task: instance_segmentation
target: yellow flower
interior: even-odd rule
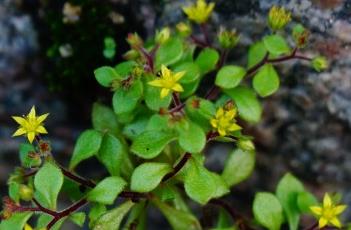
[[[184,22],[181,22],[177,24],[176,27],[176,28],[179,33],[180,34],[185,37],[191,34],[192,30],[189,24],[188,24]]]
[[[47,130],[44,127],[42,123],[47,117],[49,115],[48,113],[37,117],[36,115],[35,106],[33,106],[30,111],[30,113],[26,116],[25,117],[13,116],[12,117],[20,126],[17,130],[13,135],[14,136],[26,135],[30,143],[32,143],[36,135],[41,134],[47,134]]]
[[[338,215],[339,215],[345,210],[347,206],[345,205],[334,205],[328,193],[326,193],[323,199],[323,205],[321,206],[312,206],[310,207],[311,211],[319,217],[319,228],[323,228],[324,227],[330,223],[335,226],[339,228],[341,228],[341,224],[339,218],[338,220]]]
[[[197,0],[196,4],[192,5],[188,7],[183,7],[183,9],[184,13],[188,16],[189,20],[191,20],[199,24],[202,24],[206,22],[210,16],[214,8],[215,4],[216,3],[211,3],[207,4],[205,0]]]
[[[269,14],[268,21],[270,26],[272,30],[279,30],[285,27],[285,25],[291,21],[291,13],[284,9],[284,7],[280,7],[274,6],[270,9]]]
[[[183,87],[177,82],[184,76],[185,72],[184,71],[180,72],[174,73],[170,70],[164,65],[162,65],[161,68],[161,73],[160,78],[149,82],[149,85],[162,88],[161,90],[160,97],[163,98],[167,96],[171,91],[178,92],[183,92]]]
[[[215,117],[210,120],[210,122],[213,128],[217,129],[218,132],[220,136],[226,136],[229,132],[233,132],[241,129],[241,127],[240,126],[236,124],[236,120],[234,119],[237,114],[237,110],[234,107],[228,110],[224,110],[222,107],[217,110]]]
[[[29,224],[25,224],[24,229],[25,230],[33,230],[33,229]]]

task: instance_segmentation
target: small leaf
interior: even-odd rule
[[[203,74],[215,69],[217,63],[219,59],[219,55],[217,51],[213,49],[209,48],[206,48],[202,50],[196,59],[195,62],[200,68],[200,70]]]
[[[149,117],[141,116],[142,117],[138,116],[140,117],[135,118],[132,122],[126,125],[123,129],[123,134],[128,138],[132,140],[133,140],[138,136],[145,131],[147,125],[149,120]]]
[[[170,131],[157,131],[159,132],[151,131],[146,131],[136,137],[132,144],[131,149],[131,151],[140,157],[144,158],[145,159],[150,159],[155,157],[160,154],[166,145],[177,137]]]
[[[141,192],[149,192],[156,188],[159,184],[164,176],[171,171],[172,171],[172,167],[168,164],[164,163],[149,162],[151,163],[144,163],[137,167],[134,171],[131,178],[131,189],[132,191]]]
[[[290,49],[284,38],[282,36],[276,34],[272,35],[264,36],[263,41],[266,48],[271,54],[276,55],[286,54],[290,52]]]
[[[120,225],[125,215],[127,214],[134,204],[132,201],[129,200],[124,203],[120,205],[120,206],[109,211],[102,215],[95,223],[93,230],[118,230],[120,229]]]
[[[156,53],[156,67],[160,67],[161,65],[162,64],[167,66],[173,64],[179,60],[182,56],[183,52],[183,46],[182,41],[178,38],[170,38],[166,43],[162,44]]]
[[[198,153],[202,151],[205,146],[206,142],[206,135],[202,128],[196,124],[192,122],[189,122],[189,124],[187,127],[179,128],[179,138],[178,140],[181,147],[186,151],[190,153]]]
[[[300,212],[298,207],[297,204],[297,197],[299,193],[304,191],[304,187],[302,183],[290,173],[287,173],[279,182],[277,187],[276,194],[282,205],[288,220],[290,230],[295,230],[298,228]]]
[[[21,164],[23,166],[26,168],[32,168],[30,167],[40,166],[41,162],[41,159],[39,158],[35,158],[28,156],[28,153],[33,152],[35,152],[35,149],[33,145],[29,144],[22,143],[19,147],[19,152]]]
[[[116,116],[112,109],[102,104],[98,103],[94,103],[92,111],[92,122],[94,129],[104,132],[108,132],[115,135],[118,135],[120,130]]]
[[[71,169],[75,168],[80,162],[89,158],[95,155],[98,151],[100,147],[102,140],[102,135],[100,132],[93,130],[87,130],[80,135],[75,146],[69,167]]]
[[[0,230],[23,230],[25,225],[33,213],[31,212],[25,212],[21,213],[15,213],[8,219],[2,220],[0,223]]]
[[[229,65],[230,66],[225,66],[221,68],[217,74],[215,82],[216,85],[222,88],[227,89],[233,88],[237,86],[241,81],[242,79],[246,74],[246,70],[243,68],[239,66]]]
[[[140,80],[135,80],[131,86],[126,89],[125,88],[121,88],[117,90],[114,94],[112,99],[113,103],[113,108],[116,114],[120,114],[127,113],[131,112],[135,108],[143,93],[143,86]]]
[[[267,50],[263,42],[258,42],[251,45],[248,52],[248,68],[251,68],[263,60],[267,52]]]
[[[113,136],[109,134],[105,134],[102,141],[101,146],[98,152],[97,157],[104,165],[112,176],[116,176],[120,175],[121,165],[122,167],[123,159],[127,154],[126,150],[126,148],[124,145],[120,140]]]
[[[256,91],[261,97],[266,97],[272,94],[278,90],[280,84],[280,80],[278,75],[274,68],[272,64],[267,64],[260,68],[260,69],[254,77],[253,82],[253,87]]]
[[[41,204],[47,208],[56,209],[57,198],[60,191],[63,185],[64,177],[61,170],[57,166],[50,162],[46,162],[43,166],[36,174],[34,178],[35,194],[36,198],[40,201],[45,203]]]
[[[87,200],[93,202],[101,203],[102,204],[109,205],[113,204],[119,193],[123,190],[127,183],[121,178],[119,177],[108,177],[103,180],[97,184],[97,186],[87,193]]]
[[[227,184],[229,186],[233,186],[239,183],[244,180],[250,176],[254,168],[255,162],[255,153],[253,152],[246,152],[240,149],[236,149],[231,153],[226,161],[224,169],[222,175],[222,177]]]
[[[137,64],[133,61],[127,61],[119,63],[116,67],[115,65],[115,70],[118,74],[124,78],[125,78],[131,73],[133,69],[136,65]]]
[[[53,217],[51,215],[45,214],[40,214],[39,219],[38,217],[36,229],[42,230],[43,229],[52,221]],[[66,219],[66,217],[64,217],[54,224],[54,226],[49,230],[60,230],[62,225]]]
[[[240,86],[230,90],[225,90],[225,93],[231,97],[234,101],[239,111],[239,116],[243,119],[249,122],[256,123],[260,120],[262,112],[262,108],[260,103],[256,97],[254,92],[250,89],[246,87],[242,86]]]
[[[99,68],[94,71],[95,77],[99,84],[105,87],[110,87],[113,80],[120,80],[121,78],[121,76],[116,72],[114,68],[106,66],[104,66]]]
[[[152,109],[150,110],[159,111],[160,109],[161,108],[167,108],[170,104],[172,100],[172,98],[171,94],[170,94],[163,98],[160,97],[161,88],[151,86],[146,83],[145,88],[145,93],[144,98],[145,96],[145,102],[148,108]],[[146,76],[147,82],[151,81],[151,78]]]
[[[256,220],[263,226],[270,230],[279,230],[281,225],[283,222],[283,212],[282,207],[279,201],[273,194],[264,192],[261,192],[257,193],[254,199],[253,208],[253,212]]]
[[[192,62],[186,62],[184,63],[183,63],[174,68],[174,72],[180,72],[184,71],[185,73],[185,75],[180,79],[180,83],[184,83],[185,84],[193,82],[200,78],[200,72],[199,66]]]
[[[92,229],[99,217],[106,213],[106,206],[99,203],[92,203],[91,208],[88,215],[89,219],[89,228]]]
[[[69,216],[70,220],[76,224],[81,227],[83,227],[86,217],[86,214],[83,212],[76,212],[78,213],[74,213]]]
[[[307,191],[298,193],[297,198],[297,205],[300,211],[300,212],[304,213],[311,214],[310,206],[316,206],[318,203],[318,201],[314,195],[309,192],[305,192]]]
[[[201,226],[196,217],[189,212],[184,211],[175,209],[175,208],[163,202],[162,202],[156,198],[155,197],[152,201],[155,206],[161,211],[168,221],[174,230],[202,230]]]

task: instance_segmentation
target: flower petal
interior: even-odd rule
[[[182,72],[178,72],[174,74],[174,78],[176,82],[180,80],[185,74],[187,72],[184,71],[180,71]]]
[[[28,119],[29,118],[35,119],[36,117],[35,105],[34,107],[33,105],[28,115]]]
[[[330,223],[339,228],[341,228],[341,223],[337,217],[335,217],[331,219],[330,222]]]
[[[157,87],[163,87],[163,81],[159,79],[158,79],[148,82],[149,85]]]
[[[228,129],[230,131],[236,131],[241,129],[243,128],[238,125],[234,123],[230,125]]]
[[[162,78],[169,79],[171,75],[171,71],[164,65],[161,66]]]
[[[332,201],[328,193],[327,192],[324,196],[323,201],[323,207],[326,208],[330,208],[332,205]]]
[[[184,91],[182,86],[179,84],[175,84],[172,88],[173,91],[178,92],[183,92]]]
[[[42,126],[38,126],[36,130],[36,132],[44,134],[47,134],[48,133],[46,129],[44,129],[46,128]]]
[[[44,114],[38,117],[37,120],[38,124],[42,123],[47,117],[49,114],[50,113],[45,113],[47,114]]]
[[[169,94],[170,90],[166,88],[162,88],[160,95],[161,98],[163,98],[167,96]]]
[[[16,122],[22,126],[25,126],[27,121],[22,117],[16,116],[12,116],[12,117]]]
[[[322,215],[322,208],[318,206],[311,206],[310,209],[314,214],[318,215]]]
[[[337,215],[341,214],[347,207],[347,205],[339,205],[335,207],[334,210],[334,214]]]
[[[223,116],[224,115],[224,111],[222,107],[218,109],[216,113],[216,117],[217,119]]]
[[[319,219],[319,228],[323,228],[324,227],[328,224],[328,220],[322,217]]]
[[[211,119],[210,122],[213,128],[217,128],[218,126],[218,120],[214,119]]]
[[[30,143],[32,143],[35,138],[35,132],[28,132],[27,134],[27,138]]]
[[[15,133],[12,135],[13,137],[22,135],[26,133],[27,132],[24,128],[20,128],[18,129],[17,129]]]
[[[220,135],[221,136],[226,136],[226,130],[221,128],[220,129],[219,127],[218,132]]]

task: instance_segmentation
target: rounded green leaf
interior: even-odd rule
[[[120,130],[117,119],[116,115],[111,108],[99,103],[94,103],[92,111],[92,122],[94,129],[104,132],[108,132],[115,135],[118,135]]]
[[[120,75],[116,72],[114,68],[108,66],[104,66],[95,70],[94,73],[95,77],[99,84],[105,87],[110,87],[113,80],[120,79],[121,79]]]
[[[253,152],[246,152],[240,149],[236,149],[231,153],[226,161],[224,169],[222,173],[222,177],[227,184],[229,186],[233,186],[239,183],[248,178],[251,174],[254,168],[255,162],[255,153]]]
[[[120,228],[121,223],[124,217],[129,211],[133,206],[135,204],[131,201],[129,200],[124,203],[120,205],[120,206],[109,211],[104,214],[98,218],[94,225],[93,230],[119,230]]]
[[[46,162],[40,169],[36,174],[34,178],[35,196],[41,204],[47,208],[56,209],[57,198],[60,191],[63,185],[64,177],[61,170],[57,166],[50,162]]]
[[[257,193],[254,199],[253,207],[253,211],[255,218],[261,225],[270,230],[279,230],[281,225],[283,222],[283,212],[282,207],[279,201],[273,194],[264,192],[259,192],[261,193]]]
[[[133,69],[136,65],[137,64],[133,61],[127,61],[119,63],[116,67],[115,65],[115,70],[118,74],[124,78],[128,76],[132,71]]]
[[[86,214],[83,212],[78,212],[71,214],[69,217],[69,219],[77,225],[81,227],[83,227],[84,223],[86,219]]]
[[[202,74],[206,73],[214,69],[215,69],[217,63],[219,59],[219,55],[218,52],[214,49],[210,48],[206,48],[202,50],[198,56],[195,61],[195,62],[199,67]]]
[[[80,162],[93,156],[97,153],[100,147],[102,140],[102,136],[103,136],[99,131],[93,130],[87,130],[80,135],[75,146],[69,167],[71,169],[75,168]]]
[[[156,67],[160,67],[162,64],[167,66],[176,62],[182,57],[183,51],[183,46],[182,41],[178,38],[170,38],[166,43],[162,44],[156,53]]]
[[[158,131],[156,132],[152,130],[150,131],[146,131],[136,137],[132,144],[131,149],[132,152],[140,157],[144,158],[145,159],[150,159],[155,157],[160,154],[167,144],[176,138],[175,134],[171,132],[167,131]]]
[[[185,75],[180,79],[180,83],[186,83],[184,84],[190,83],[195,81],[199,78],[201,73],[199,67],[195,63],[191,62],[186,62],[184,63],[183,63],[174,68],[174,72],[180,72],[184,71],[185,73]]]
[[[168,164],[164,163],[149,162],[151,163],[144,163],[137,167],[134,171],[131,178],[131,189],[132,191],[141,192],[149,192],[156,188],[159,184],[164,176],[171,171],[172,171],[172,167]]]
[[[271,54],[276,55],[286,54],[290,52],[290,49],[287,43],[283,37],[279,35],[276,34],[272,35],[264,36],[263,41],[266,48]]]
[[[262,61],[265,56],[267,52],[267,50],[263,42],[258,42],[251,45],[248,52],[248,68],[251,68],[257,64]]]
[[[274,68],[272,64],[267,64],[260,68],[260,69],[254,77],[253,82],[253,87],[256,91],[261,97],[266,97],[272,94],[278,90],[280,84],[280,80],[278,75]]]
[[[116,114],[120,114],[127,113],[131,112],[135,108],[143,93],[143,86],[140,80],[135,80],[131,86],[125,89],[126,88],[121,88],[117,90],[114,94],[112,99],[113,103],[113,108]]]
[[[206,135],[202,128],[196,124],[190,121],[188,126],[179,128],[178,133],[179,131],[179,138],[178,140],[180,145],[186,152],[193,153],[198,153],[202,151],[205,146],[206,142]]]
[[[159,111],[162,108],[167,108],[170,104],[172,100],[172,98],[171,94],[168,94],[166,97],[162,98],[160,96],[161,88],[156,87],[148,85],[146,85],[145,88],[145,93],[144,98],[145,96],[145,102],[148,108],[155,111]]]
[[[242,119],[246,120],[246,121],[255,123],[259,121],[261,117],[262,111],[262,107],[255,94],[252,90],[246,87],[242,86],[238,86],[238,87],[229,90],[225,90],[225,93],[231,97],[234,101],[237,107],[238,107],[239,115]]]
[[[0,223],[0,230],[23,230],[25,225],[33,213],[31,212],[25,212],[21,213],[17,212],[18,213],[14,213],[9,219],[2,220]]]
[[[318,201],[314,195],[309,192],[305,192],[307,191],[298,193],[297,198],[297,205],[300,211],[300,212],[310,214],[311,212],[310,207],[312,206],[316,206],[318,203]]]
[[[120,171],[122,166],[123,159],[126,155],[127,154],[125,145],[118,139],[114,136],[109,134],[105,134],[102,141],[101,146],[98,152],[97,157],[102,163],[106,168],[108,171],[112,176],[116,176],[120,175]]]
[[[97,186],[87,193],[87,200],[93,202],[109,205],[113,204],[119,193],[121,193],[127,183],[121,178],[119,177],[107,177],[96,185]]]
[[[217,74],[215,82],[216,85],[222,88],[227,89],[233,88],[237,86],[241,81],[242,79],[246,74],[246,70],[243,68],[239,66],[229,65],[230,66],[225,66],[221,68]]]
[[[295,230],[298,228],[299,222],[300,211],[297,204],[297,198],[299,193],[304,191],[304,187],[302,183],[290,173],[287,173],[280,181],[277,186],[276,194],[281,203],[285,213],[288,220],[290,230]]]

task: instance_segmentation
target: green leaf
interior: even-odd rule
[[[12,183],[8,183],[8,192],[9,196],[13,201],[18,202],[19,202],[20,198],[20,184],[16,182],[10,182]]]
[[[200,70],[202,73],[203,74],[215,69],[217,63],[219,59],[219,55],[217,51],[214,49],[210,48],[206,48],[202,50],[196,59],[195,62],[200,68]]]
[[[253,208],[253,212],[256,220],[263,226],[270,230],[279,230],[281,225],[283,222],[283,212],[282,207],[279,201],[273,194],[264,192],[261,192],[257,193],[254,199]]]
[[[45,214],[40,214],[39,219],[38,217],[36,229],[38,229],[40,230],[44,228],[52,221],[53,217],[51,215]],[[50,229],[53,230],[60,230],[62,225],[66,219],[66,217],[64,217],[54,224],[54,226]]]
[[[240,86],[230,90],[225,90],[225,93],[229,95],[234,101],[239,111],[239,116],[243,119],[249,122],[256,123],[260,120],[262,112],[262,108],[260,103],[256,97],[255,93],[250,89],[246,87],[242,86]]]
[[[159,155],[168,143],[176,139],[176,138],[175,134],[169,131],[157,131],[159,132],[151,131],[146,131],[136,137],[132,144],[131,149],[131,151],[140,157],[144,158],[145,159],[150,159],[155,157]]]
[[[226,161],[224,169],[222,175],[222,177],[227,184],[229,186],[233,186],[239,183],[248,178],[251,174],[254,168],[255,162],[255,153],[253,152],[246,152],[240,149],[236,149],[231,153]]]
[[[220,87],[226,89],[234,88],[235,87],[240,83],[242,79],[246,74],[246,70],[240,66],[228,65],[229,66],[225,66],[220,69],[216,76],[215,84]]]
[[[146,130],[165,130],[169,129],[168,120],[169,122],[169,117],[166,115],[154,114],[149,120],[147,125]]]
[[[145,88],[145,93],[144,98],[145,96],[145,102],[148,108],[152,109],[150,110],[159,111],[160,109],[161,108],[167,108],[170,104],[172,100],[172,98],[171,94],[170,94],[163,98],[160,97],[161,88],[151,86],[146,83]],[[152,80],[150,77],[147,77],[147,82]]]
[[[291,230],[295,230],[298,228],[300,212],[298,207],[297,204],[297,197],[299,193],[304,191],[304,187],[302,183],[291,174],[287,173],[280,181],[277,187],[276,194],[282,205],[285,213],[287,217],[289,224],[289,229]]]
[[[75,146],[72,157],[70,162],[69,169],[72,169],[76,167],[80,162],[89,158],[95,155],[98,151],[100,147],[102,141],[102,137],[103,135],[99,132],[95,130],[87,130],[82,133],[79,137]]]
[[[251,45],[248,52],[248,68],[251,68],[263,60],[267,52],[267,50],[263,42],[258,42]]]
[[[272,94],[278,90],[280,84],[280,80],[278,75],[274,68],[272,64],[267,64],[260,68],[260,69],[254,77],[253,80],[253,87],[256,91],[261,97],[266,97]]]
[[[184,90],[180,95],[181,99],[184,99],[194,94],[197,90],[201,81],[200,80],[202,79],[198,79],[193,82],[185,84],[182,84],[182,86]]]
[[[43,166],[36,174],[34,178],[35,194],[36,198],[40,201],[45,202],[41,204],[47,208],[56,209],[57,198],[60,191],[63,185],[64,177],[61,170],[57,166],[50,162],[46,162]]]
[[[222,178],[221,176],[216,173],[212,172],[209,173],[212,175],[213,184],[214,182],[216,189],[214,193],[212,195],[213,198],[218,198],[223,196],[224,195],[229,193],[230,191],[227,184],[226,183]]]
[[[116,115],[111,108],[99,103],[95,103],[93,104],[92,115],[92,122],[94,129],[104,132],[108,132],[114,135],[118,135],[120,131],[120,127],[119,127]]]
[[[174,72],[180,72],[184,71],[185,73],[185,75],[180,79],[180,83],[186,84],[189,83],[196,81],[198,79],[199,79],[201,72],[200,73],[200,68],[195,63],[191,62],[187,62],[183,63],[174,68]]]
[[[131,112],[135,108],[143,93],[143,86],[141,81],[139,80],[135,80],[130,87],[126,88],[128,89],[122,88],[118,89],[114,94],[112,99],[113,101],[113,108],[116,114],[120,114],[127,113]]]
[[[318,203],[318,201],[314,195],[309,192],[305,192],[307,191],[298,193],[297,198],[297,205],[301,213],[311,214],[310,206],[316,206]]]
[[[103,164],[107,169],[112,176],[116,176],[120,175],[120,171],[123,160],[127,153],[125,145],[118,139],[115,137],[109,134],[105,134],[102,141],[101,146],[98,152],[97,157]]]
[[[128,76],[132,71],[133,69],[136,65],[137,64],[133,61],[127,61],[119,63],[116,67],[115,65],[115,70],[118,74],[124,78]]]
[[[134,204],[132,201],[129,200],[124,203],[118,207],[111,210],[102,215],[96,222],[94,226],[93,230],[118,230],[120,229],[120,225],[124,217],[129,211],[132,208]]]
[[[271,54],[276,55],[286,54],[290,52],[290,49],[287,43],[283,37],[279,35],[276,34],[272,35],[264,36],[263,41],[266,48]]]
[[[195,216],[188,212],[182,211],[183,210],[178,210],[171,206],[163,202],[162,202],[156,198],[155,197],[152,201],[152,202],[163,214],[166,218],[174,230],[200,230],[202,229],[200,224]]]
[[[113,204],[119,193],[121,193],[127,183],[121,178],[119,177],[108,177],[103,180],[97,184],[97,186],[87,193],[87,200],[93,202],[101,203],[102,204],[109,205]]]
[[[138,166],[134,171],[131,178],[131,189],[132,191],[141,192],[149,192],[156,188],[160,183],[163,177],[168,173],[172,171],[172,167],[168,164],[164,163],[150,162],[146,163],[144,163]]]
[[[76,224],[81,227],[83,227],[86,217],[86,214],[83,212],[76,212],[78,213],[74,213],[69,216],[70,220]]]
[[[92,203],[91,208],[88,215],[89,219],[89,228],[92,229],[99,217],[106,213],[106,206],[99,203]]]
[[[143,132],[144,132],[148,123],[149,119],[149,117],[138,117],[135,119],[130,123],[125,126],[123,130],[123,134],[128,138],[132,140],[133,140]]]
[[[99,84],[105,87],[110,87],[113,80],[120,80],[122,79],[120,75],[116,72],[114,68],[108,66],[104,66],[99,68],[94,71],[95,77]]]
[[[33,167],[38,166],[41,164],[41,160],[40,158],[36,159],[37,158],[30,157],[27,155],[31,152],[35,152],[35,149],[33,145],[29,144],[22,143],[19,147],[19,152],[21,164],[23,166],[26,168],[30,168]]]
[[[196,97],[190,97],[186,102],[186,107],[185,107],[187,114],[193,122],[197,123],[200,127],[207,131],[212,128],[209,122],[211,118],[215,115],[216,111],[216,109],[214,105],[211,101]]]
[[[198,153],[202,151],[205,146],[206,142],[206,135],[202,128],[196,124],[192,122],[189,122],[189,124],[187,127],[183,127],[178,129],[179,134],[179,138],[178,140],[180,145],[186,152],[193,153]]]
[[[172,64],[176,62],[182,57],[183,51],[183,46],[182,41],[178,38],[170,38],[166,43],[162,44],[156,53],[156,67],[160,67],[162,64],[167,66]]]
[[[30,212],[24,212],[22,213],[14,213],[9,219],[3,220],[1,221],[0,226],[0,230],[23,230],[24,227],[27,222],[32,215],[34,213]]]

